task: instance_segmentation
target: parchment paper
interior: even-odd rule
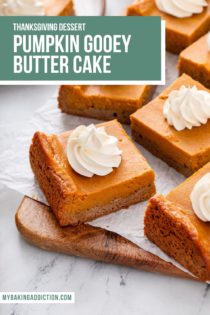
[[[0,153],[0,182],[10,188],[30,197],[34,198],[47,204],[47,203],[35,180],[30,167],[28,155],[30,143],[34,132],[38,130],[48,133],[60,133],[76,127],[81,124],[87,125],[91,123],[98,123],[99,121],[92,119],[68,115],[61,113],[57,106],[57,101],[56,97],[52,97],[45,106],[41,107],[35,114],[31,122],[27,124],[23,128],[23,132],[21,136],[15,139],[13,145],[3,152]],[[133,206],[128,209],[119,211],[91,222],[89,224],[115,232],[131,241],[144,249],[177,266],[181,269],[186,271],[182,266],[166,255],[155,245],[145,238],[143,221],[144,217],[144,213],[147,202],[143,202]],[[166,194],[180,183],[184,181],[184,177],[168,166],[163,162],[155,157],[143,148],[137,145],[140,150],[156,173],[156,183],[157,193]],[[167,84],[171,83],[177,76],[176,69],[177,57],[167,54]],[[159,87],[156,92],[157,95],[164,87]],[[125,126],[126,131],[130,134],[130,128]]]

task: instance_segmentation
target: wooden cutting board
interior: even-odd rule
[[[45,0],[45,11],[47,16],[69,16],[74,15],[75,12],[74,11],[73,0]]]
[[[50,208],[43,204],[28,197],[24,197],[21,204],[18,209],[16,215],[16,224],[19,231],[26,240],[32,244],[45,250],[67,254],[104,262],[109,263],[127,266],[146,271],[163,273],[169,275],[191,279],[194,279],[190,275],[185,273],[169,263],[168,263],[154,255],[145,251],[126,239],[116,234],[100,228],[93,227],[87,224],[85,224],[75,227],[67,227],[63,228],[59,226]]]

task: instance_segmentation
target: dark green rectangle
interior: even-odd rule
[[[161,21],[160,17],[0,17],[0,40],[1,44],[0,53],[0,80],[3,81],[44,81],[95,81],[157,81],[161,80]],[[80,36],[80,53],[73,52],[69,53],[55,53],[53,49],[49,54],[45,52],[35,53],[31,52],[27,53],[20,47],[16,53],[13,52],[13,35],[26,35],[26,40],[31,35],[35,35],[39,38],[40,35],[63,35],[67,36],[75,34]],[[34,67],[31,73],[20,72],[22,73],[14,73],[14,55],[24,56],[27,60],[36,56],[56,55],[56,58],[62,55],[68,60],[68,73],[51,73],[48,66],[48,73],[44,73],[43,61],[40,62],[40,67],[37,74]],[[115,35],[122,35],[126,36],[131,35],[131,39],[128,53],[125,53],[122,48],[122,53],[107,53],[105,52],[85,53],[83,47],[84,37],[88,34],[93,36],[100,35],[111,35],[111,39]],[[82,59],[81,65],[85,58],[92,60],[94,54],[97,57],[110,55],[111,69],[111,73],[88,73],[76,73],[72,71],[72,62],[76,55],[80,55]],[[33,23],[37,25],[51,23],[59,27],[60,23],[86,23],[86,27],[85,31],[40,31],[36,30],[26,31],[14,31],[14,23]],[[118,47],[123,48],[123,44]]]

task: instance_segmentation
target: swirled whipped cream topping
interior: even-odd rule
[[[193,209],[195,213],[198,217],[201,220],[205,222],[210,222],[210,173],[208,173],[202,177],[195,185],[191,193],[190,197]]]
[[[41,16],[45,14],[44,0],[1,0],[0,3],[0,15],[7,16],[35,16],[39,15]]]
[[[159,10],[163,12],[178,18],[183,18],[192,16],[194,14],[199,14],[203,12],[204,8],[208,6],[208,5],[207,1],[203,0],[155,0],[157,6]]]
[[[175,90],[170,93],[168,98],[164,104],[163,109],[163,114],[167,121],[169,125],[173,126],[178,132],[185,129],[191,129],[194,127],[198,127],[202,125],[202,124],[206,124],[210,116],[210,93],[203,90],[198,90],[196,86],[190,87],[182,86],[179,90]]]
[[[87,177],[91,177],[94,175],[105,176],[112,172],[114,167],[118,168],[121,162],[121,157],[122,151],[118,147],[118,139],[115,137],[110,135],[106,132],[104,127],[97,128],[92,124],[88,126],[82,125],[76,128],[70,135],[67,144],[67,157],[70,164],[73,169],[79,174]]]

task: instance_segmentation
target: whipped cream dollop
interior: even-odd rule
[[[202,125],[202,124],[206,124],[210,116],[210,94],[206,91],[202,90],[198,90],[197,86],[189,87],[182,86],[179,90],[175,90],[170,93],[168,98],[164,104],[163,109],[163,114],[167,121],[169,125],[173,126],[178,132],[185,129],[191,129],[194,127],[198,127]]]
[[[1,0],[0,3],[0,15],[7,16],[32,16],[43,15],[45,14],[45,10],[44,1],[42,0]]]
[[[73,169],[79,174],[88,177],[92,177],[95,173],[95,175],[104,176],[112,172],[114,167],[116,168],[120,165],[121,161],[121,157],[122,151],[118,147],[118,139],[115,137],[110,135],[106,132],[104,127],[97,128],[92,124],[88,126],[82,125],[76,128],[70,135],[67,144],[67,157],[70,164]]]
[[[208,173],[202,177],[195,185],[191,193],[190,197],[192,204],[193,209],[195,213],[198,217],[201,220],[205,222],[210,222],[210,173]]]
[[[171,15],[178,18],[183,18],[192,16],[194,14],[199,14],[203,12],[204,8],[208,6],[208,5],[207,1],[203,0],[155,0],[157,6],[159,10],[163,12]]]

